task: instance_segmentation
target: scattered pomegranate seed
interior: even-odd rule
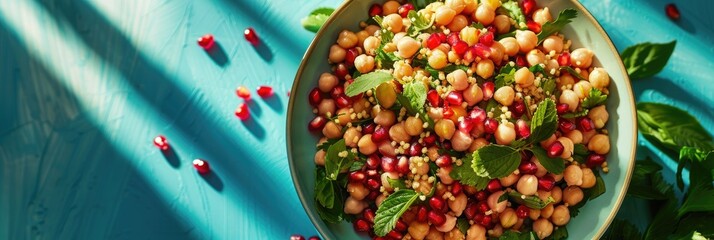
[[[561,103],[556,105],[556,109],[558,114],[565,114],[569,109],[569,105],[566,103]]]
[[[448,34],[446,40],[447,43],[452,46],[456,45],[459,41],[461,41],[460,37],[458,32],[452,32]]]
[[[254,45],[258,44],[260,40],[259,39],[254,29],[250,27],[244,30],[244,36],[247,41]]]
[[[576,129],[576,125],[572,122],[568,120],[564,119],[561,118],[558,122],[559,128],[562,132],[567,133],[572,131]]]
[[[311,90],[308,96],[309,96],[309,101],[310,105],[315,106],[319,105],[319,104],[322,100],[323,99],[319,89],[317,88],[313,88],[315,89]]]
[[[327,121],[328,120],[324,117],[320,116],[316,116],[313,120],[311,120],[308,126],[309,131],[321,131],[322,129],[325,125]]]
[[[346,51],[345,59],[344,63],[347,68],[351,68],[354,66],[354,62],[356,58],[356,57],[360,55],[359,51],[355,48],[351,48]]]
[[[265,98],[269,97],[273,95],[273,91],[272,87],[268,86],[259,86],[257,89],[257,91],[258,95],[264,98]]]
[[[446,43],[448,38],[447,35],[441,32],[438,32],[434,34],[440,39],[441,43]]]
[[[579,121],[579,125],[580,129],[584,132],[588,132],[594,129],[594,124],[592,120],[590,118],[586,117],[582,117]]]
[[[537,166],[534,162],[528,161],[522,161],[518,168],[520,173],[523,174],[535,174],[537,171]]]
[[[382,169],[384,172],[396,172],[397,170],[397,163],[398,163],[396,159],[392,157],[387,156],[383,156],[381,159],[381,163]]]
[[[458,130],[463,132],[466,133],[470,133],[476,125],[474,120],[468,117],[466,117],[462,119],[464,120],[459,121],[458,124]]]
[[[215,43],[213,35],[209,34],[207,34],[203,36],[199,38],[198,38],[197,42],[199,46],[206,50],[210,49],[214,44]]]
[[[495,84],[492,82],[485,82],[482,87],[483,96],[483,100],[486,101],[492,98],[493,95],[495,90]]]
[[[485,120],[487,118],[487,114],[486,111],[478,107],[474,107],[469,114],[469,118],[476,124],[482,124]]]
[[[478,207],[476,203],[469,203],[463,213],[465,214],[466,218],[470,220],[474,218],[478,211]]]
[[[395,225],[395,230],[402,232],[407,231],[408,226],[404,221],[400,220],[399,219]]]
[[[330,92],[330,96],[333,98],[337,98],[342,95],[344,95],[344,87],[341,85],[337,85],[339,86],[335,86]]]
[[[469,49],[469,47],[467,43],[463,41],[460,40],[452,47],[455,53],[461,56],[462,55]]]
[[[422,222],[424,222],[428,220],[428,211],[426,207],[424,206],[420,206],[417,212],[417,221]]]
[[[375,129],[374,133],[371,136],[371,140],[375,143],[379,143],[383,141],[388,139],[389,135],[388,134],[389,129],[385,127],[379,126],[378,125]]]
[[[354,227],[355,231],[360,232],[368,232],[370,229],[370,225],[368,221],[364,219],[358,219],[353,222]]]
[[[602,155],[593,153],[589,155],[586,160],[586,164],[587,166],[592,168],[594,167],[601,166],[606,160],[606,159],[605,155]]]
[[[519,117],[526,112],[526,106],[523,100],[520,101],[514,101],[511,107],[513,111],[511,111],[517,115],[517,119]]]
[[[244,100],[249,100],[251,96],[250,92],[246,87],[242,86],[241,86],[236,89],[236,94],[241,98],[246,99]]]
[[[290,236],[290,240],[305,240],[304,236],[296,234]]]
[[[451,187],[451,192],[454,196],[459,195],[462,191],[462,184],[461,186],[460,182],[454,182]]]
[[[526,121],[521,119],[518,119],[516,123],[516,130],[517,135],[521,138],[525,138],[529,137],[531,133],[530,128],[530,127]]]
[[[437,91],[433,89],[432,89],[427,92],[427,98],[432,107],[437,107],[441,105],[441,99]]]
[[[455,106],[459,106],[463,102],[463,98],[462,94],[458,92],[452,91],[446,96],[446,100],[448,101],[450,105]]]
[[[532,31],[535,33],[540,33],[541,31],[541,25],[538,23],[532,20],[528,20],[527,23],[527,27]]]
[[[492,118],[489,118],[485,120],[484,125],[484,130],[486,133],[493,134],[495,133],[497,129],[499,124],[498,121]]]
[[[487,186],[487,190],[493,193],[494,192],[496,192],[502,189],[502,185],[501,185],[499,180],[497,179],[491,179],[488,184]]]
[[[154,145],[161,150],[164,151],[168,150],[170,146],[167,140],[163,135],[158,135],[160,136],[155,137],[153,141]]]
[[[376,4],[376,3],[372,5],[371,6],[369,10],[369,16],[372,17],[383,14],[382,13],[382,6],[380,4]]]
[[[208,174],[210,171],[210,167],[208,162],[204,160],[200,159],[196,159],[192,161],[194,168],[201,174]]]
[[[433,211],[437,211],[441,213],[443,213],[446,209],[446,201],[442,198],[438,196],[434,196],[429,199],[429,204]]]
[[[345,78],[349,73],[348,68],[344,63],[341,63],[337,64],[334,70],[335,75],[341,80],[345,80]]]
[[[564,148],[563,144],[559,141],[556,141],[550,145],[547,150],[547,155],[552,158],[561,156],[564,150]]]
[[[438,34],[436,33],[432,33],[427,40],[427,47],[432,50],[439,46],[441,43],[442,42]],[[442,34],[443,36],[443,33]]]
[[[364,182],[364,181],[366,178],[366,174],[362,171],[353,171],[355,172],[350,172],[348,176],[348,180],[353,183],[359,183]]]
[[[494,33],[490,31],[489,31],[484,34],[482,34],[479,38],[479,43],[489,47],[494,43]]]
[[[250,116],[250,114],[248,106],[246,103],[242,103],[240,104],[239,104],[235,111],[235,115],[240,119],[243,120],[247,120]]]
[[[312,236],[307,240],[321,240],[321,238],[317,236]]]
[[[402,5],[398,8],[398,14],[403,18],[407,18],[408,16],[408,12],[416,9],[415,8],[411,3],[407,3]]]
[[[395,230],[393,230],[391,231],[386,235],[391,239],[401,239],[403,238],[403,234]]]
[[[550,175],[544,175],[544,176],[538,179],[538,189],[544,190],[547,191],[551,191],[554,186],[555,186],[555,182],[554,178]]]
[[[442,226],[446,221],[445,215],[439,211],[438,211],[433,210],[428,213],[428,220],[435,226]]]
[[[381,164],[381,160],[377,154],[371,154],[367,159],[365,164],[369,170],[370,169],[374,170],[378,168],[379,168],[380,164]]]
[[[535,0],[524,0],[522,3],[522,8],[525,14],[525,15],[530,16],[536,8],[537,7],[536,4]]]
[[[368,170],[366,171],[368,178],[373,179],[379,179],[381,175],[379,173],[377,170]]]
[[[524,205],[520,205],[516,210],[516,214],[518,218],[523,219],[529,216],[530,209]]]
[[[432,134],[429,134],[431,135],[425,137],[422,139],[424,143],[427,147],[430,147],[434,145],[436,141],[436,136]]]
[[[665,11],[668,17],[673,20],[679,20],[681,15],[678,9],[675,4],[671,3],[669,4],[667,4],[665,8]]]
[[[564,52],[559,55],[557,60],[560,67],[561,66],[570,66],[571,64],[571,60],[570,53],[568,52]]]
[[[475,222],[480,224],[483,220],[485,216],[486,215],[482,212],[480,212],[475,215],[473,219],[474,221]]]

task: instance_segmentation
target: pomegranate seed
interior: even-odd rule
[[[153,141],[154,145],[161,150],[164,151],[168,150],[170,146],[167,140],[164,136],[160,135],[156,137],[155,137]]]
[[[497,179],[491,179],[488,184],[487,186],[487,190],[493,193],[494,192],[498,191],[502,189],[502,185],[501,185],[499,180]]]
[[[438,47],[441,43],[442,42],[440,38],[437,34],[438,33],[433,33],[435,34],[431,34],[427,40],[427,47],[432,50]],[[442,34],[443,36],[443,33]]]
[[[490,226],[492,222],[493,218],[492,219],[492,215],[485,215],[482,220],[481,224],[485,226]]]
[[[522,3],[522,8],[525,14],[525,15],[530,16],[533,12],[537,6],[535,0],[524,0]]]
[[[428,211],[426,207],[424,206],[420,206],[417,212],[417,221],[422,222],[424,222],[428,220]]]
[[[371,140],[375,143],[379,143],[388,139],[389,135],[388,134],[388,128],[380,126],[378,126],[374,131],[374,132],[371,136]]]
[[[235,113],[235,114],[239,119],[243,120],[247,120],[250,116],[250,114],[248,106],[246,103],[242,103],[236,108]]]
[[[520,152],[521,154],[521,161],[529,161],[533,156],[532,152],[528,151],[522,151]]]
[[[483,58],[481,59],[486,59],[490,57],[491,55],[491,48],[481,43],[478,43],[476,44],[470,48],[470,50],[474,56],[477,56]]]
[[[436,135],[430,134],[430,135],[425,137],[422,139],[424,143],[427,147],[433,146],[435,144],[436,140]]]
[[[372,190],[376,191],[380,189],[381,185],[380,181],[378,181],[374,179],[368,179],[366,182],[367,187]]]
[[[337,98],[340,96],[344,95],[344,87],[340,85],[339,85],[335,87],[330,91],[330,95],[331,97],[336,99]]]
[[[441,43],[446,43],[448,38],[447,35],[441,32],[438,32],[434,34],[439,38],[439,39]]]
[[[352,102],[350,98],[345,95],[342,95],[335,99],[336,103],[339,108],[347,108],[351,106],[352,104]]]
[[[484,34],[482,34],[479,38],[479,43],[481,43],[486,46],[491,47],[494,42],[494,33],[490,31],[489,31]]]
[[[568,52],[564,52],[559,55],[557,60],[560,67],[561,66],[570,66],[571,64],[571,58],[569,53]]]
[[[402,232],[406,231],[408,227],[406,223],[404,221],[400,220],[399,219],[395,225],[395,230]]]
[[[367,199],[371,201],[375,201],[378,196],[383,195],[378,191],[372,191],[367,197]]]
[[[490,208],[486,202],[484,201],[482,201],[477,204],[478,210],[482,213],[484,213],[490,210]]]
[[[309,96],[309,101],[310,105],[314,106],[318,106],[319,104],[322,100],[323,99],[319,89],[317,88],[313,88],[315,89],[311,90],[308,96]]]
[[[422,155],[422,151],[423,147],[422,145],[417,143],[414,143],[410,145],[409,151],[409,155],[412,156],[420,156]]]
[[[517,217],[523,219],[527,217],[529,215],[530,209],[524,205],[521,205],[516,209],[516,213]]]
[[[246,87],[242,86],[241,86],[236,89],[236,93],[239,97],[244,99],[245,100],[249,100],[251,96],[250,92]]]
[[[482,222],[485,216],[485,214],[481,212],[482,213],[478,213],[474,216],[473,220],[475,220],[473,221],[479,224]]]
[[[470,133],[476,125],[474,120],[469,118],[470,117],[466,117],[462,120],[458,122],[458,127],[459,131],[461,131],[465,133]]]
[[[349,73],[348,68],[344,63],[340,63],[336,65],[334,72],[337,77],[341,80],[345,80],[345,78]]]
[[[427,92],[427,98],[432,107],[437,107],[441,105],[441,99],[437,91],[433,89]]]
[[[250,27],[244,30],[244,36],[247,41],[254,45],[257,45],[259,42],[260,41],[254,29]]]
[[[547,155],[552,158],[561,156],[564,150],[564,148],[563,144],[559,141],[556,141],[550,145],[547,150]]]
[[[528,65],[527,61],[523,55],[518,55],[516,58],[516,65],[519,67],[528,67]]]
[[[495,34],[497,30],[493,25],[491,25],[485,28],[488,30],[486,31],[491,32]]]
[[[443,212],[445,209],[446,211],[446,203],[444,199],[440,197],[434,196],[429,199],[429,204],[433,211]]]
[[[400,157],[398,160],[397,165],[397,172],[399,173],[406,174],[410,172],[409,166],[409,162],[408,158],[404,157]]]
[[[353,224],[355,231],[360,232],[366,232],[370,231],[370,225],[368,221],[360,218],[360,219],[355,220]]]
[[[403,18],[407,18],[408,16],[408,12],[414,10],[415,10],[415,8],[412,4],[408,3],[401,5],[398,9],[398,14]]]
[[[210,167],[208,162],[204,160],[200,159],[194,159],[192,163],[195,169],[201,174],[208,174],[210,171]]]
[[[203,36],[199,38],[198,38],[197,42],[199,46],[206,50],[210,49],[214,44],[215,43],[213,35],[209,34],[207,34]]]
[[[452,110],[450,106],[447,105],[443,107],[442,114],[444,119],[448,119],[452,117],[454,115],[454,111]]]
[[[376,3],[372,5],[371,6],[369,10],[369,16],[372,17],[383,14],[382,13],[382,6],[380,4],[376,4]]]
[[[595,167],[600,166],[606,161],[606,157],[607,156],[603,155],[593,153],[589,155],[586,160],[586,165],[591,168]]]
[[[454,182],[451,187],[451,192],[454,196],[459,195],[462,191],[462,185],[458,182]]]
[[[446,140],[442,142],[442,147],[446,150],[451,150],[452,148],[451,142],[447,140]]]
[[[428,220],[435,226],[441,226],[444,224],[445,224],[446,219],[444,213],[437,211],[433,210],[428,213]]]
[[[403,234],[395,230],[391,230],[393,231],[390,231],[387,235],[389,238],[394,239],[401,239],[403,238]]]
[[[290,236],[290,240],[305,240],[305,238],[301,235],[295,234]]]
[[[447,35],[446,42],[447,43],[452,46],[456,45],[459,41],[461,41],[460,37],[458,32],[452,32]]]
[[[526,111],[526,106],[524,102],[522,101],[514,101],[511,107],[512,107],[513,112],[519,116],[525,113]]]
[[[479,191],[478,193],[477,191],[476,198],[477,200],[482,201],[486,200],[487,196],[487,193],[484,191]]]
[[[561,118],[558,123],[559,127],[559,128],[562,132],[567,133],[572,131],[576,129],[576,125],[572,122],[568,120],[564,119]]]
[[[353,183],[359,183],[364,182],[365,178],[366,180],[366,175],[364,172],[360,171],[354,171],[349,174],[349,181]]]
[[[580,129],[584,132],[588,132],[593,130],[594,128],[594,124],[593,122],[590,118],[584,117],[579,120],[579,125]]]
[[[453,91],[446,95],[446,101],[449,102],[450,105],[455,106],[460,106],[463,101],[463,95],[459,92],[458,92]]]
[[[535,33],[540,33],[541,31],[541,25],[538,23],[532,20],[528,20],[527,23],[527,27],[532,31]]]
[[[555,182],[554,178],[550,175],[544,175],[544,176],[538,179],[538,189],[540,189],[546,191],[551,191],[554,186],[555,186]]]
[[[379,179],[381,175],[380,175],[378,170],[367,170],[366,172],[369,179]]]
[[[531,133],[530,128],[528,124],[525,120],[519,119],[518,119],[516,123],[516,131],[517,135],[521,138],[525,138],[529,137]]]
[[[484,122],[487,117],[487,115],[486,111],[478,107],[474,107],[469,114],[469,118],[476,124],[480,124]]]
[[[478,208],[477,204],[474,203],[470,203],[463,212],[468,220],[473,219],[478,212]]]
[[[369,222],[372,223],[374,222],[374,219],[376,215],[374,210],[370,208],[366,208],[363,212],[363,218]]]
[[[355,48],[351,48],[347,50],[344,63],[347,68],[351,68],[354,66],[354,62],[356,58],[356,57],[360,55],[359,51]]]
[[[268,86],[259,86],[257,89],[257,94],[262,97],[265,98],[269,97],[273,95],[273,91],[272,87]]]
[[[368,169],[377,169],[381,164],[381,160],[377,154],[371,154],[367,159],[365,165],[366,165]]]
[[[376,125],[377,124],[371,123],[368,124],[362,127],[362,133],[363,135],[370,134],[374,133],[374,132]]]
[[[321,238],[317,236],[312,236],[307,240],[321,240]]]
[[[519,166],[519,172],[522,174],[535,174],[537,171],[537,165],[534,163],[530,161],[522,161]]]
[[[443,156],[439,156],[435,161],[436,165],[443,168],[450,167],[452,164],[452,160],[450,156],[448,155],[441,155]]]
[[[317,116],[312,120],[311,120],[308,126],[309,131],[321,131],[322,129],[325,125],[327,121],[327,119],[321,116]]]
[[[668,17],[673,20],[679,20],[681,15],[678,9],[675,4],[671,3],[666,5],[665,10]]]
[[[385,156],[384,156],[380,159],[382,160],[381,162],[382,170],[385,172],[396,172],[397,168],[397,163],[398,163],[396,159],[391,157]]]
[[[495,133],[497,129],[499,124],[498,121],[492,118],[489,118],[485,120],[484,125],[484,130],[486,133],[493,134]]]
[[[290,97],[291,93],[291,91],[287,91],[287,96]]]
[[[483,100],[486,101],[492,98],[493,95],[495,90],[495,84],[492,82],[485,82],[482,87],[483,96]]]
[[[468,44],[465,42],[460,40],[452,47],[456,54],[462,56],[469,48]]]
[[[565,114],[569,109],[569,105],[566,103],[561,103],[556,105],[556,109],[558,114]]]

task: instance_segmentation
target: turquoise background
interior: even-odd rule
[[[314,35],[300,27],[300,19],[318,6],[337,6],[339,1],[148,0],[107,1],[103,0],[0,0],[0,239],[229,239],[287,239],[290,234],[299,233],[308,236],[316,233],[298,200],[290,177],[285,150],[285,119],[287,95],[303,53]],[[677,47],[666,69],[655,78],[633,81],[637,101],[654,101],[673,104],[692,113],[710,130],[713,125],[714,75],[714,33],[711,1],[677,1],[682,17],[679,22],[671,22],[664,14],[665,0],[582,0],[584,4],[601,23],[619,49],[644,41],[665,42],[677,39]],[[252,118],[244,123],[232,114],[241,100],[233,92],[241,84],[252,90],[261,85],[271,85],[277,94],[268,100],[260,99],[253,90],[254,101],[249,102]],[[669,159],[641,138],[637,156],[650,155],[669,164],[669,172],[675,168]],[[196,45],[195,39],[206,33],[213,33],[221,47],[208,53]],[[158,134],[166,135],[175,151],[164,155],[152,145],[151,139]],[[209,161],[214,171],[207,178],[197,174],[190,163],[195,157]],[[260,48],[251,45],[242,37],[245,27],[254,27],[262,40]],[[623,206],[622,215],[639,216],[640,204],[628,200]]]

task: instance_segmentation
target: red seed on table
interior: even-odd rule
[[[251,96],[251,94],[249,90],[246,87],[242,86],[241,86],[236,89],[236,94],[241,98],[246,99],[244,100],[249,100]]]
[[[320,116],[316,116],[313,120],[311,120],[308,126],[308,130],[311,131],[321,131],[325,125],[327,121],[328,120],[324,117]]]
[[[295,234],[290,236],[290,240],[305,240],[305,238],[301,235]]]
[[[243,120],[247,120],[250,116],[250,114],[248,106],[246,103],[242,103],[240,104],[239,104],[235,111],[235,115],[240,119]]]
[[[370,229],[370,225],[368,221],[364,219],[358,219],[353,222],[354,227],[355,231],[360,232],[368,232]]]
[[[414,5],[410,4],[411,3],[407,3],[402,5],[398,8],[398,14],[403,18],[407,18],[408,16],[408,12],[414,10],[416,10],[415,9]]]
[[[571,64],[571,60],[569,52],[564,52],[559,55],[557,60],[560,67],[561,66],[570,66]]]
[[[369,16],[372,17],[383,14],[382,13],[382,6],[380,4],[376,4],[376,3],[372,5],[371,6],[368,13],[369,13]]]
[[[210,171],[210,167],[208,162],[204,160],[200,159],[194,159],[192,163],[195,169],[201,174],[208,174]]]
[[[671,3],[669,4],[667,4],[665,8],[665,11],[668,17],[673,20],[679,20],[681,16],[679,11],[675,4]]]
[[[199,46],[206,50],[210,49],[214,44],[215,43],[213,35],[209,34],[207,34],[203,36],[198,38],[197,42]]]
[[[439,211],[435,211],[433,210],[428,213],[428,220],[435,226],[442,226],[446,221],[445,215]]]
[[[160,149],[160,150],[165,151],[169,149],[169,144],[165,137],[161,135],[160,135],[156,137],[155,137],[153,141],[154,145]]]
[[[264,98],[265,98],[269,97],[273,95],[273,91],[272,87],[268,86],[259,86],[257,89],[257,91],[258,95]]]
[[[538,179],[538,189],[547,191],[551,191],[554,186],[555,186],[555,182],[554,178],[550,175],[546,175]]]
[[[547,150],[547,155],[552,158],[561,156],[564,150],[564,148],[563,144],[559,141],[556,141],[550,145]]]
[[[258,44],[260,40],[259,39],[254,29],[250,27],[244,30],[244,36],[247,41],[254,45]]]

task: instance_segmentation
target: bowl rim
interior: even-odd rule
[[[600,24],[588,10],[577,0],[568,0],[575,5],[578,11],[582,13],[585,18],[592,23],[597,31],[604,36],[608,47],[612,52],[616,53],[617,64],[624,75],[624,82],[626,90],[629,95],[629,104],[632,110],[632,137],[630,162],[627,168],[623,185],[616,196],[616,200],[611,211],[605,220],[605,224],[600,227],[594,235],[594,239],[599,239],[607,229],[613,220],[620,208],[629,187],[632,174],[634,170],[637,139],[637,135],[636,110],[634,96],[629,76],[622,60],[610,37]],[[287,111],[286,132],[286,139],[288,159],[292,181],[304,210],[320,235],[327,239],[328,231],[324,226],[321,219],[310,211],[306,202],[309,200],[298,184],[298,177],[295,170],[296,169],[295,162],[292,155],[291,132],[293,109],[296,100],[295,94],[291,94],[289,100]],[[306,57],[311,55],[317,46],[317,42],[322,38],[326,30],[326,26],[330,24],[356,0],[346,0],[340,4],[316,33],[308,48],[302,58],[294,79],[291,89],[291,93],[296,92],[306,64]]]

